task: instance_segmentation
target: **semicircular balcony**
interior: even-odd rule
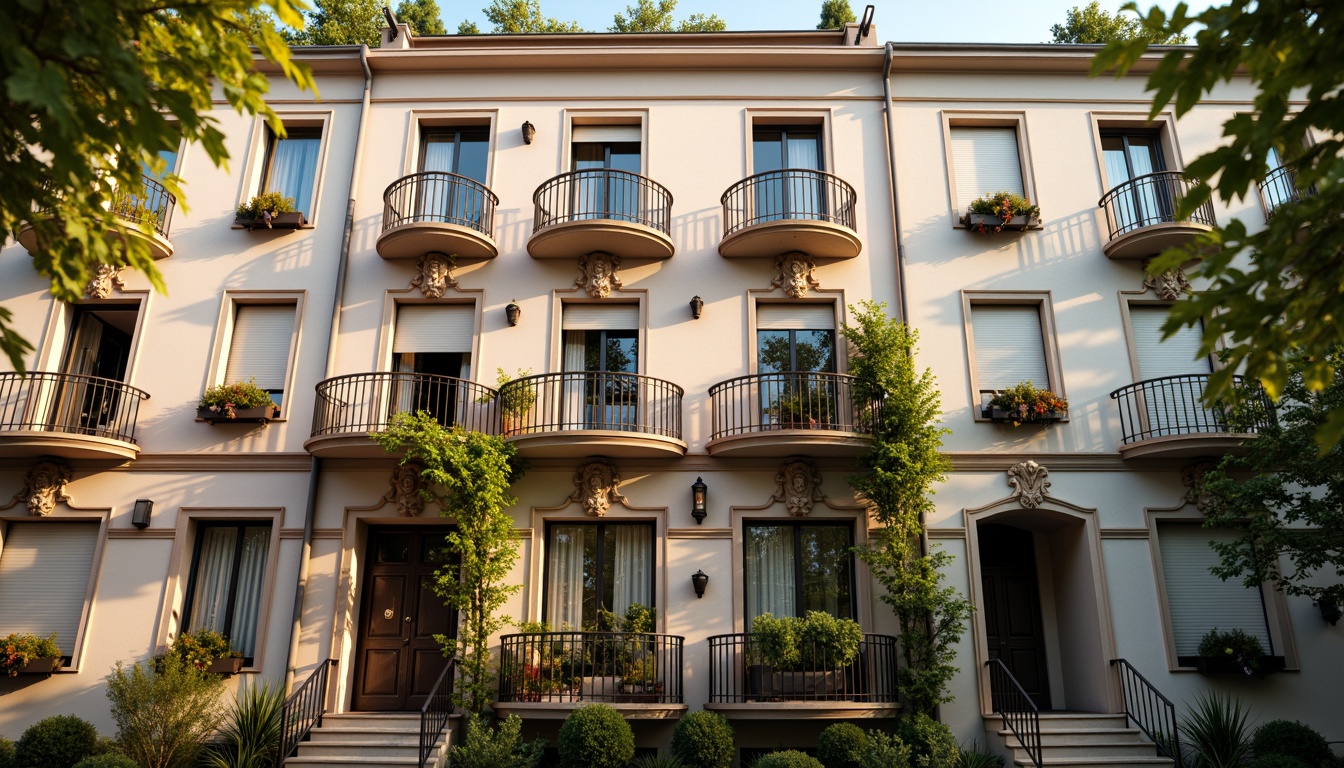
[[[453,254],[459,263],[489,260],[499,255],[493,232],[494,215],[499,199],[488,187],[473,179],[453,173],[435,171],[412,174],[395,181],[385,190],[382,230],[376,242],[376,250],[383,259],[416,259],[430,252]]]
[[[70,459],[133,460],[141,452],[136,437],[138,413],[141,402],[150,398],[147,392],[119,381],[93,376],[52,372],[0,373],[0,456],[9,457],[55,456]]]
[[[870,447],[873,422],[878,413],[878,403],[860,402],[854,396],[854,376],[825,372],[784,372],[742,376],[715,384],[709,390],[713,423],[707,451],[714,456],[781,457],[803,453],[815,456],[858,456]]]
[[[337,376],[317,384],[311,435],[304,445],[311,455],[326,458],[381,458],[389,455],[370,438],[370,434],[385,431],[398,413],[428,412],[441,424],[491,434],[498,431],[497,392],[493,388],[455,377],[409,372],[374,372]]]
[[[672,257],[675,250],[670,234],[672,195],[665,187],[639,174],[613,169],[587,169],[564,173],[543,183],[534,193],[535,216],[533,233],[527,244],[528,254],[537,259],[572,258],[599,251],[627,259],[663,260]]]
[[[173,255],[174,249],[169,236],[171,224],[176,205],[176,198],[155,178],[144,175],[141,187],[132,190],[118,189],[113,194],[109,210],[120,219],[132,225],[125,230],[125,236],[144,243],[148,247],[151,257],[157,261]],[[18,229],[17,240],[33,255],[43,248],[41,228],[44,224],[29,220]],[[49,209],[36,211],[35,218],[51,226],[58,226]],[[117,230],[108,229],[108,238],[120,238]]]
[[[1195,209],[1188,218],[1177,218],[1176,212],[1181,202],[1197,182],[1185,179],[1180,171],[1161,171],[1136,177],[1113,188],[1100,199],[1098,206],[1103,210],[1108,229],[1107,241],[1102,250],[1108,258],[1122,260],[1143,260],[1159,254],[1165,249],[1187,245],[1216,226],[1212,204],[1207,200]]]
[[[1315,195],[1316,191],[1314,185],[1303,188],[1297,184],[1297,169],[1291,165],[1284,165],[1270,171],[1258,185],[1266,221],[1270,220],[1275,212],[1281,207]]]
[[[512,380],[500,388],[498,400],[502,436],[514,443],[522,456],[539,458],[593,455],[630,458],[675,458],[686,454],[686,444],[682,438],[682,388],[670,382],[639,374],[598,371],[541,374]]]
[[[1122,442],[1119,449],[1123,459],[1212,457],[1243,452],[1246,443],[1262,430],[1276,422],[1276,413],[1273,402],[1255,380],[1233,376],[1236,405],[1219,403],[1209,408],[1204,401],[1209,379],[1207,373],[1157,378],[1139,382],[1113,391],[1109,396],[1117,402],[1121,422]]]
[[[852,186],[838,177],[822,171],[806,169],[784,169],[755,174],[733,185],[721,196],[725,231],[718,248],[721,256],[729,258],[773,257],[792,252],[802,252],[813,258],[835,260],[856,258],[861,251],[862,244],[856,232],[856,193]]]

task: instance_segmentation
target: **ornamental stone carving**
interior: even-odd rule
[[[1048,489],[1051,484],[1048,480],[1049,470],[1035,461],[1028,460],[1015,465],[1007,470],[1009,484],[1013,489],[1011,496],[1024,508],[1035,509],[1043,503],[1048,495]]]
[[[586,514],[595,517],[603,517],[614,503],[628,503],[626,498],[618,490],[621,481],[613,464],[603,460],[593,460],[580,465],[573,479],[576,489],[569,499],[582,505]]]
[[[1174,301],[1180,298],[1182,294],[1190,290],[1191,285],[1182,270],[1178,268],[1158,275],[1148,277],[1143,284],[1145,288],[1153,290],[1158,298],[1165,301]]]
[[[393,502],[400,515],[408,517],[418,516],[424,511],[425,500],[421,492],[423,486],[422,479],[423,465],[415,462],[397,465],[390,476],[390,490],[384,497],[385,501]]]
[[[29,469],[24,480],[24,488],[15,496],[16,500],[25,502],[29,513],[36,516],[49,516],[54,510],[57,503],[69,501],[69,497],[65,492],[65,487],[71,479],[71,471],[68,466],[52,461],[41,461]]]
[[[600,252],[596,252],[580,258],[579,264],[581,276],[575,280],[575,285],[583,289],[591,299],[604,299],[609,297],[614,288],[622,288],[622,282],[617,273],[620,263],[619,257]]]
[[[94,270],[85,288],[85,297],[91,299],[104,299],[109,298],[114,287],[119,291],[125,291],[125,285],[120,275],[122,267],[117,265],[98,264]]]
[[[815,263],[799,253],[789,253],[777,257],[775,261],[776,276],[772,282],[772,286],[782,289],[785,294],[793,298],[804,298],[810,289],[820,288],[820,282],[812,275],[815,268]]]
[[[810,462],[799,460],[783,463],[776,477],[777,489],[773,499],[784,503],[788,512],[794,516],[807,516],[812,509],[814,502],[825,501],[820,489],[822,477]]]
[[[458,288],[458,282],[452,276],[452,271],[455,265],[452,257],[438,252],[430,252],[420,258],[417,265],[418,274],[411,280],[411,287],[420,289],[425,298],[442,298],[448,287]]]
[[[1209,461],[1184,466],[1181,471],[1182,484],[1188,489],[1183,497],[1185,503],[1192,504],[1201,512],[1205,511],[1208,497],[1204,487],[1205,477],[1208,472],[1217,466]]]

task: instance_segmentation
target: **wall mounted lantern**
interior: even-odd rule
[[[701,570],[697,570],[691,577],[695,593],[698,599],[703,598],[710,577]]]
[[[525,121],[522,125],[521,129],[524,142],[527,145],[532,144],[535,136],[536,131],[535,126],[528,121]]]
[[[517,326],[520,320],[521,312],[520,306],[511,301],[505,308],[506,316],[508,324],[511,328]]]
[[[1324,620],[1332,626],[1336,626],[1339,620],[1344,617],[1344,612],[1335,600],[1327,596],[1323,596],[1317,601],[1317,605]]]
[[[139,529],[146,529],[150,524],[150,520],[154,501],[146,499],[137,499],[134,504],[131,523],[135,527]]]
[[[700,296],[696,295],[690,300],[689,304],[691,308],[693,319],[700,319],[704,306],[704,302]]]
[[[700,525],[707,516],[706,503],[706,498],[707,486],[703,483],[702,478],[697,477],[697,481],[692,486],[693,501],[691,514],[695,518],[697,525]]]

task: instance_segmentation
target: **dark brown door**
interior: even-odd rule
[[[1005,525],[979,525],[979,552],[984,599],[983,609],[989,658],[1001,660],[1041,711],[1050,709],[1045,647],[1032,534],[1028,531]]]
[[[364,711],[398,711],[419,710],[448,662],[434,634],[456,636],[456,614],[430,589],[436,570],[450,563],[444,538],[449,529],[374,528],[370,531],[357,647],[353,709]]]

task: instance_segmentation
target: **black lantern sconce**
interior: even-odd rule
[[[1332,626],[1336,626],[1339,620],[1344,617],[1344,612],[1336,601],[1329,597],[1323,596],[1316,602],[1322,616],[1323,620]]]
[[[131,521],[131,524],[138,529],[144,529],[149,526],[153,507],[153,501],[146,499],[137,499],[134,504]]]
[[[521,311],[520,306],[511,301],[505,308],[507,322],[510,327],[516,327],[520,321]]]
[[[696,295],[688,302],[692,312],[693,319],[700,319],[704,306],[704,302],[700,296]]]
[[[707,486],[703,482],[702,478],[697,477],[697,480],[692,486],[693,501],[691,514],[699,526],[707,516],[706,503],[706,498]]]
[[[535,136],[536,131],[535,126],[528,121],[525,121],[522,125],[521,129],[524,142],[527,145],[532,144]]]
[[[697,570],[691,577],[693,588],[698,599],[703,598],[710,577],[701,570]]]

